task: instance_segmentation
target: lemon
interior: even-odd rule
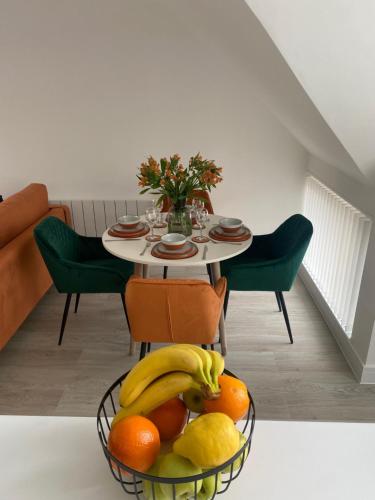
[[[231,458],[239,450],[239,434],[231,418],[222,413],[209,413],[198,417],[187,425],[183,434],[174,442],[173,449],[175,453],[187,458],[197,466],[203,468],[209,468],[219,466]]]
[[[249,452],[249,448],[247,447],[245,451],[234,461],[233,468],[233,472],[237,471],[241,466],[242,462],[242,460],[245,461],[247,457]],[[239,447],[237,451],[244,446],[247,440],[246,436],[238,430],[239,436]],[[231,465],[228,465],[222,472],[223,474],[230,473],[231,471]]]

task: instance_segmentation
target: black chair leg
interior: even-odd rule
[[[125,315],[129,331],[129,332],[131,331],[130,326],[130,325],[127,313],[126,305],[125,301],[125,297],[124,293],[120,293],[121,298]]]
[[[202,349],[207,350],[207,345],[205,344],[201,344]]]
[[[143,359],[145,357],[146,353],[147,344],[146,342],[142,342],[141,344],[139,360]]]
[[[147,344],[147,353],[150,353],[151,349],[151,344],[149,341]]]
[[[293,344],[293,338],[289,321],[287,310],[284,298],[282,292],[278,292],[279,298],[283,313],[285,322],[287,327],[290,343]]]
[[[224,313],[224,318],[226,318],[227,311],[229,299],[230,291],[231,290],[227,289],[225,294],[223,307]]]
[[[279,310],[280,313],[282,310],[282,309],[279,296],[279,292],[275,292],[275,294]]]
[[[167,279],[168,269],[168,267],[166,266],[164,266],[163,273],[163,279]]]
[[[66,323],[69,311],[70,304],[72,295],[71,293],[68,293],[67,296],[64,309],[62,321],[60,330],[60,334],[59,338],[58,345],[61,345],[65,328]]]
[[[212,272],[211,267],[211,265],[210,264],[206,264],[207,271],[209,278],[210,284],[213,286],[214,285]]]
[[[75,304],[74,313],[77,313],[80,299],[80,293],[77,293],[76,296]]]
[[[214,352],[215,348],[214,344],[211,344],[211,350],[213,350]]]

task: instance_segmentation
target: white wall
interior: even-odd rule
[[[306,158],[305,151],[278,121],[254,91],[249,78],[251,67],[245,68],[241,56],[217,44],[217,24],[212,22],[211,12],[217,5],[216,0],[180,2],[172,0],[79,0],[55,1],[47,0],[1,0],[0,66],[0,190],[7,195],[32,181],[47,183],[51,199],[111,199],[137,196],[136,169],[149,153],[158,157],[179,152],[185,160],[198,151],[224,167],[224,181],[212,195],[217,212],[242,216],[256,232],[268,231],[289,215],[300,210]],[[234,30],[226,35],[230,39],[237,35]],[[226,2],[219,2],[223,10]]]
[[[352,335],[350,342],[361,362],[364,368],[363,381],[375,383],[375,330],[374,326],[375,318],[375,207],[375,189],[369,185],[364,185],[360,183],[356,183],[353,179],[345,175],[339,170],[331,166],[312,156],[310,156],[308,164],[309,171],[350,203],[372,218],[373,224],[364,269]]]

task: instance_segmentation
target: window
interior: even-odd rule
[[[305,268],[318,288],[333,313],[347,335],[351,336],[359,291],[372,223],[368,217],[350,204],[314,177],[309,176],[306,185],[304,201],[304,215],[310,219],[314,227],[314,234],[303,262]]]

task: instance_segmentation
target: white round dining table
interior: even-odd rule
[[[150,243],[152,244],[146,247],[147,241],[144,236],[140,238],[134,239],[115,238],[109,235],[107,229],[103,234],[102,239],[103,245],[108,252],[117,257],[134,263],[134,273],[145,278],[148,277],[149,266],[156,265],[160,266],[177,267],[211,265],[212,275],[215,284],[221,276],[220,266],[220,262],[240,254],[249,248],[252,243],[252,233],[248,240],[239,243],[225,242],[215,242],[211,239],[206,243],[196,243],[198,249],[198,253],[192,257],[185,259],[169,260],[171,259],[161,259],[151,255],[152,247],[159,242]],[[222,312],[219,324],[219,335],[222,355],[226,355],[227,347],[225,332],[224,313]],[[210,215],[206,227],[202,233],[206,235],[211,228],[216,225],[223,216],[215,215]],[[161,235],[167,233],[167,228],[153,230],[155,233]],[[193,230],[193,234],[199,234],[199,230]]]

